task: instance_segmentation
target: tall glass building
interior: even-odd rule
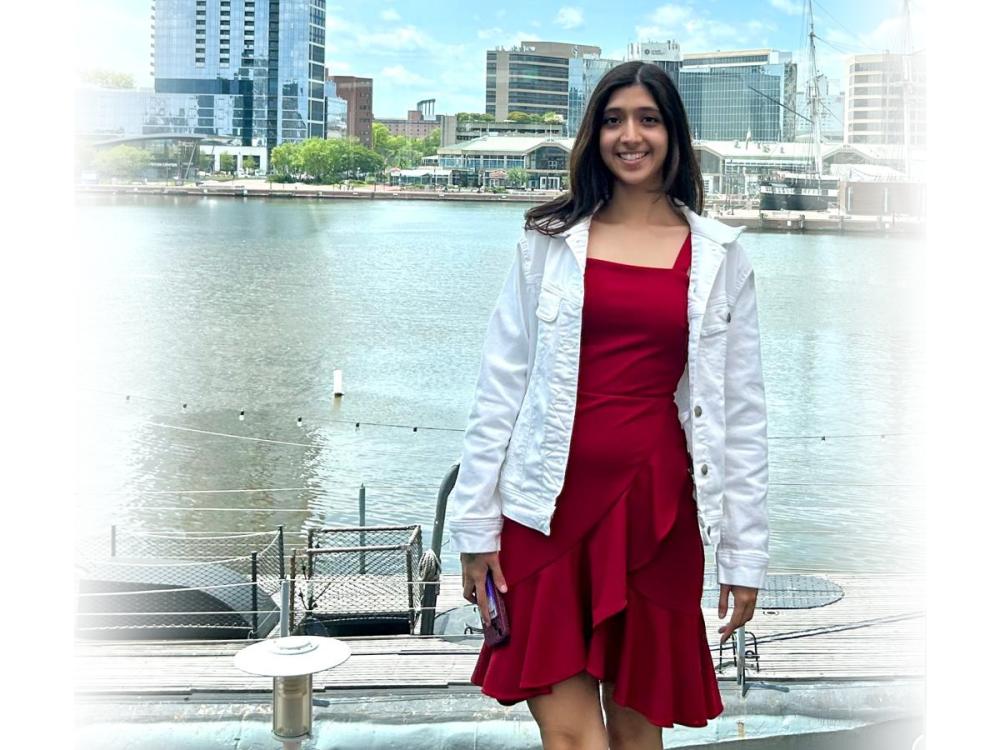
[[[155,0],[153,15],[153,62],[154,94],[149,100],[142,134],[199,134],[224,138],[238,145],[273,147],[283,142],[324,136],[325,0]]]
[[[767,50],[740,50],[742,51],[685,54],[679,73],[679,90],[688,118],[693,138],[697,140],[744,140],[749,132],[754,141],[794,141],[796,128],[795,121],[796,66],[789,53]]]
[[[570,58],[568,72],[568,111],[566,122],[565,133],[567,137],[575,137],[579,130],[587,105],[596,86],[605,73],[617,65],[622,61],[605,59],[594,56],[589,57]]]

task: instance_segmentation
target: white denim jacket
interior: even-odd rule
[[[450,530],[453,549],[463,553],[499,551],[504,516],[547,535],[564,478],[576,406],[584,286],[590,217],[552,237],[528,229],[519,240],[516,257],[489,320],[474,401],[465,435],[457,480],[450,501]],[[678,203],[691,229],[692,253],[688,300],[688,362],[674,397],[694,468],[695,495],[703,543],[714,546],[719,583],[763,588],[769,556],[766,501],[768,484],[766,418],[754,276],[749,260],[737,240],[742,230],[702,216]]]

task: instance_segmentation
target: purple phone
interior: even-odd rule
[[[484,629],[484,639],[486,644],[492,647],[502,644],[508,639],[510,631],[505,605],[503,599],[494,584],[491,571],[487,571],[486,584],[487,602],[490,619],[490,623],[483,623]]]

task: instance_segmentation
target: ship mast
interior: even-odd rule
[[[810,116],[812,123],[812,153],[817,177],[821,176],[823,172],[823,165],[821,147],[820,103],[818,85],[818,75],[816,59],[815,37],[812,0],[807,0],[807,5],[809,25],[809,49],[810,53],[809,66],[809,98]]]

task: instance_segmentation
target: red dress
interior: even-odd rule
[[[614,683],[613,700],[643,714],[654,726],[704,726],[723,711],[701,608],[704,560],[685,439],[673,397],[687,360],[687,290],[691,248],[690,234],[672,268],[651,268],[595,259],[587,259],[576,412],[563,489],[558,497],[549,536],[504,518],[499,559],[509,588],[505,600],[511,625],[510,640],[498,647],[483,646],[470,681],[504,705],[551,692],[551,686],[585,670],[597,679]]]

